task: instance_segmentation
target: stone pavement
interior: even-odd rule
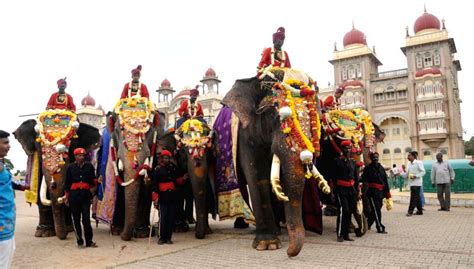
[[[474,193],[451,193],[451,207],[467,207],[474,208]],[[392,189],[391,192],[394,202],[405,204],[409,204],[410,198],[410,190],[405,190],[401,192],[397,190]],[[426,205],[440,205],[437,197],[437,193],[428,193],[424,193]]]
[[[81,268],[219,268],[223,267],[244,268],[353,268],[357,267],[366,268],[430,267],[443,268],[474,268],[474,208],[454,208],[449,212],[439,212],[435,206],[427,206],[424,216],[405,217],[407,206],[402,204],[396,204],[391,212],[384,211],[384,223],[389,234],[377,234],[373,229],[361,238],[356,238],[356,241],[339,243],[335,241],[335,217],[324,217],[324,232],[322,236],[308,232],[302,252],[295,258],[287,258],[288,239],[286,235],[281,236],[282,246],[281,250],[259,252],[251,248],[254,228],[243,230],[233,230],[231,221],[218,222],[210,221],[214,232],[203,240],[196,240],[192,232],[172,235],[175,244],[158,246],[155,237],[148,247],[148,239],[135,239],[129,242],[121,241],[119,237],[111,237],[108,233],[108,228],[104,224],[94,229],[94,239],[100,247],[95,249],[77,249],[72,233],[63,241],[53,238],[34,238],[33,234],[37,221],[37,208],[25,206],[21,193],[17,199],[17,228],[16,237],[17,247],[12,268],[58,268],[62,267]]]

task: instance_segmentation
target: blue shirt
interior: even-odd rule
[[[0,175],[0,241],[4,241],[13,238],[15,227],[16,210],[15,208],[14,193],[12,185],[12,176],[4,165]]]

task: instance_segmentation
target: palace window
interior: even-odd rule
[[[383,149],[383,154],[390,154],[390,150],[388,149]]]
[[[447,152],[448,154],[447,149],[444,148],[440,150],[440,153],[445,154],[446,156]]]
[[[352,65],[348,67],[348,75],[349,79],[354,79],[357,77],[355,76],[356,74],[354,67]]]
[[[400,128],[393,128],[392,131],[393,135],[400,135]]]
[[[401,149],[399,148],[395,148],[394,151],[394,153],[401,153]]]
[[[356,67],[357,78],[362,78],[362,74],[360,65],[359,63]]]
[[[419,69],[423,68],[423,63],[422,56],[419,54],[417,54],[416,57],[416,68]]]
[[[395,92],[387,92],[386,95],[386,99],[389,100],[395,100]]]
[[[431,67],[433,65],[432,60],[432,56],[430,52],[426,52],[424,55],[424,67]]]
[[[441,58],[439,52],[440,51],[435,51],[434,55],[433,59],[434,57],[434,65],[436,66],[440,66],[441,64]]]
[[[383,102],[384,98],[384,94],[382,93],[379,93],[375,94],[375,101],[378,102]]]
[[[429,150],[424,150],[423,153],[424,156],[430,156],[431,155],[431,151]]]
[[[407,90],[400,90],[402,91],[398,91],[398,98],[401,99],[406,99],[407,97]]]
[[[412,148],[411,147],[407,147],[406,149],[405,147],[405,152],[408,153],[412,151]]]
[[[343,81],[347,80],[347,73],[346,68],[343,68],[341,72],[342,72],[341,76]]]

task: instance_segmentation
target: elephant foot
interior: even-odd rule
[[[48,225],[38,225],[35,232],[35,237],[51,237],[56,236],[56,233],[53,227]]]
[[[185,222],[180,222],[182,221],[175,223],[174,232],[178,233],[182,233],[190,231],[189,230],[189,225]]]
[[[270,239],[262,239],[260,240],[256,237],[254,240],[253,244],[253,248],[254,248],[259,251],[268,250],[276,250],[281,248],[281,243],[279,239],[278,238]],[[271,236],[274,237],[276,236]]]
[[[111,234],[114,235],[120,235],[120,234],[122,230],[122,228],[121,227],[113,226],[111,228]]]
[[[149,236],[150,228],[145,226],[137,228],[136,228],[134,232],[134,237],[137,238],[148,238]],[[153,228],[152,231],[152,235],[153,237],[154,230]]]
[[[214,233],[213,232],[213,231],[208,225],[206,228],[205,234],[206,232],[206,235]]]
[[[244,221],[244,218],[240,217],[238,218],[234,221],[234,228],[237,229],[245,229],[249,227],[249,224]]]

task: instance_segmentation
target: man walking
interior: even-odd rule
[[[416,215],[422,215],[423,213],[421,199],[420,195],[423,177],[426,173],[422,162],[417,159],[418,154],[415,150],[409,153],[407,158],[409,161],[407,169],[407,173],[404,176],[409,180],[410,192],[410,202],[408,210],[407,216],[412,216],[415,206],[417,209]]]
[[[431,174],[431,178],[432,186],[437,186],[437,194],[440,205],[441,208],[437,211],[450,211],[450,200],[451,184],[454,184],[455,175],[454,171],[452,167],[447,161],[443,161],[443,153],[437,153],[436,158],[437,162],[433,163]]]

